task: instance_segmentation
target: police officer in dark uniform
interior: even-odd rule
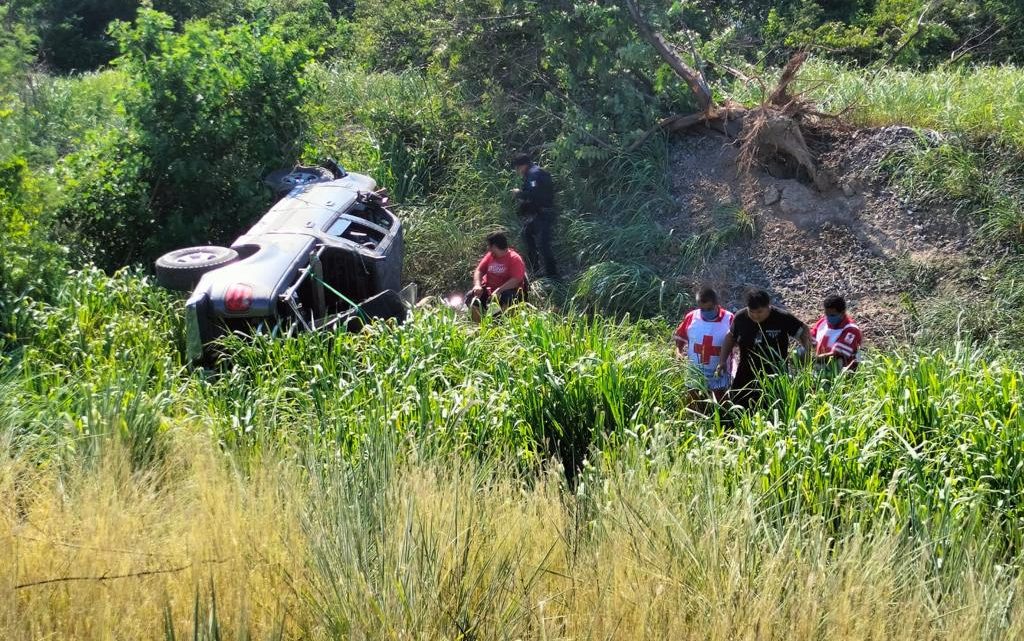
[[[554,187],[550,174],[533,162],[529,154],[518,154],[513,160],[513,167],[523,179],[522,187],[513,191],[519,203],[519,214],[524,220],[523,235],[531,270],[538,270],[542,256],[546,277],[558,278],[556,262],[552,248],[552,236],[556,215],[554,203]]]

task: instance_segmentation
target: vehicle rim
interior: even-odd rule
[[[218,253],[211,251],[204,251],[195,251],[175,257],[174,262],[183,265],[191,265],[208,263],[212,261],[216,260],[220,257]]]

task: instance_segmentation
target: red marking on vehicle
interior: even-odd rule
[[[229,312],[235,313],[248,311],[252,303],[253,295],[253,291],[252,287],[242,284],[236,284],[229,287],[225,295],[225,309]]]

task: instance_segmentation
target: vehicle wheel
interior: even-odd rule
[[[155,261],[156,281],[163,287],[177,291],[189,291],[193,289],[203,274],[217,268],[231,263],[238,259],[238,252],[232,249],[218,246],[201,246],[181,249],[166,253]]]

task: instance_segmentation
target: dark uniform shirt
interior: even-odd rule
[[[550,213],[554,206],[554,187],[550,174],[534,163],[529,168],[523,178],[523,184],[519,194],[520,208],[523,215],[533,216]]]
[[[733,320],[731,332],[740,352],[739,363],[733,383],[734,388],[742,388],[754,381],[757,376],[777,373],[787,357],[790,338],[799,338],[803,329],[803,323],[791,313],[772,307],[768,317],[761,324],[752,321],[746,308],[736,313]]]

